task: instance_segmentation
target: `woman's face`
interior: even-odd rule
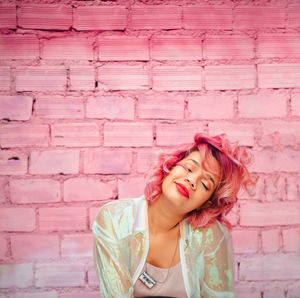
[[[220,170],[220,166],[217,160],[213,156],[209,161],[205,160],[205,154],[204,149],[199,149],[202,151],[194,151],[174,166],[170,172],[165,178],[162,184],[162,195],[174,205],[179,208],[178,211],[184,215],[200,207],[211,197],[219,182]],[[206,170],[202,166],[204,160],[204,162]]]

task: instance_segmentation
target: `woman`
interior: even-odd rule
[[[148,297],[152,296],[183,297],[236,297],[234,293],[233,252],[231,235],[228,230],[231,226],[223,217],[233,206],[237,200],[236,196],[241,186],[246,186],[251,180],[245,165],[250,161],[246,152],[237,146],[231,146],[223,135],[212,137],[196,134],[193,144],[181,147],[171,154],[160,155],[159,164],[148,176],[144,195],[139,198],[114,201],[100,208],[93,225],[94,241],[94,263],[100,282],[100,292],[103,297]]]

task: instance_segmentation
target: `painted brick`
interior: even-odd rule
[[[79,150],[49,150],[47,151],[35,151],[31,152],[30,161],[31,161],[30,166],[30,173],[33,174],[77,174],[79,171]]]
[[[13,259],[18,260],[34,260],[51,259],[55,259],[59,258],[59,235],[47,235],[11,235],[11,247],[12,255]]]
[[[299,229],[295,228],[291,228],[293,229],[285,229],[282,231],[283,241],[283,250],[286,252],[299,252],[300,250],[300,233]]]
[[[35,220],[35,212],[33,208],[27,208],[5,207],[1,207],[0,212],[0,229],[1,231],[10,232],[30,232],[34,230],[35,228],[36,221]]]
[[[294,285],[296,286],[294,286],[288,290],[287,297],[290,298],[295,298],[300,297],[300,286]]]
[[[236,283],[235,284],[235,290],[237,297],[242,298],[261,298],[261,294],[259,290],[253,284],[252,286],[247,283],[243,283],[240,282]]]
[[[5,66],[1,66],[0,69],[0,90],[7,91],[10,89],[10,68]]]
[[[4,35],[0,36],[0,59],[39,59],[39,42],[38,38],[34,35],[24,34],[26,35],[17,34],[19,35],[9,35]]]
[[[122,36],[100,36],[98,40],[99,46],[99,61],[119,61],[142,60],[144,61],[149,60],[149,52],[148,37]]]
[[[214,135],[221,134],[225,132],[231,142],[237,142],[242,146],[254,146],[254,125],[252,124],[241,123],[235,124],[236,123],[218,122],[212,122],[210,123],[209,124],[209,130],[210,134]]]
[[[299,3],[296,2],[296,3],[287,7],[287,26],[290,27],[299,27],[300,25],[300,7]]]
[[[157,66],[153,68],[153,90],[165,91],[170,90],[170,91],[185,90],[202,90],[202,66]]]
[[[137,153],[136,162],[137,172],[143,174],[149,171],[151,167],[153,167],[158,161],[158,156],[164,151],[162,150],[157,150],[151,149],[153,150],[139,150]]]
[[[87,222],[86,209],[82,207],[67,207],[59,207],[39,208],[39,229],[42,231],[60,231],[81,230],[85,230]]]
[[[6,192],[7,194],[8,183],[6,178],[0,178],[0,203],[6,202],[7,200],[7,196]]]
[[[259,175],[256,173],[250,173],[252,174],[252,178],[255,184],[250,188],[249,192],[242,189],[241,188],[238,194],[238,198],[240,198],[248,200],[255,200],[262,201],[265,197],[265,180],[263,175]]]
[[[239,114],[241,118],[260,118],[279,117],[283,117],[287,115],[287,107],[288,95],[284,92],[280,91],[276,92],[269,90],[261,90],[255,94],[249,94],[239,95],[238,102],[238,106]]]
[[[90,123],[86,122],[84,123],[73,123],[53,124],[51,128],[52,146],[56,146],[77,147],[100,146],[99,128],[96,123]]]
[[[6,238],[7,237],[5,237],[1,235],[0,236],[0,259],[5,259],[7,251],[8,251],[8,242]]]
[[[279,232],[277,229],[274,229],[270,230],[265,230],[261,232],[262,240],[262,251],[265,253],[273,253],[278,251],[279,249],[279,240],[280,242],[279,236]]]
[[[292,114],[296,116],[300,116],[300,93],[292,92],[291,100],[291,104]]]
[[[104,88],[106,90],[117,90],[138,89],[149,89],[148,74],[148,70],[142,65],[133,66],[129,65],[105,65],[98,68],[99,76],[100,87]]]
[[[126,7],[122,6],[104,6],[100,7],[92,6],[80,6],[75,9],[73,19],[73,27],[78,30],[124,30],[127,24],[127,11]]]
[[[287,58],[291,58],[295,57],[300,56],[300,34],[262,34],[258,36],[256,53],[258,58],[269,58],[274,57]]]
[[[300,203],[296,202],[282,202],[266,203],[261,203],[249,202],[240,205],[240,226],[261,226],[284,225],[291,225],[300,223]]]
[[[300,63],[283,63],[279,64],[258,64],[258,84],[259,88],[287,88],[300,87]]]
[[[0,175],[19,175],[26,174],[27,172],[28,157],[27,154],[21,152],[4,150],[0,151]]]
[[[264,28],[281,28],[285,27],[285,8],[280,6],[274,7],[276,6],[241,6],[235,8],[233,12],[234,20],[234,27],[237,28],[257,29]]]
[[[164,94],[155,94],[147,95],[141,94],[138,99],[137,110],[137,114],[139,118],[144,119],[183,119],[184,115],[184,98],[180,97],[168,96]]]
[[[189,143],[193,142],[194,135],[199,132],[204,132],[204,123],[198,122],[186,122],[188,123],[168,124],[167,123],[157,124],[156,134],[157,132],[157,146],[168,146],[177,145],[185,143]]]
[[[181,15],[182,11],[181,7],[177,6],[165,5],[146,5],[144,6],[132,6],[131,24],[131,28],[135,30],[140,29],[177,29],[181,28]]]
[[[26,147],[30,146],[39,147],[43,147],[48,146],[49,140],[49,129],[48,125],[30,124],[11,124],[7,125],[3,125],[0,129],[0,141],[1,147],[7,148],[12,147]]]
[[[130,98],[123,98],[115,96],[102,96],[100,97],[92,97],[88,98],[86,105],[86,112],[87,118],[98,118],[115,119],[132,120],[134,119],[135,103],[134,99]]]
[[[255,69],[254,65],[220,65],[216,66],[205,66],[205,88],[208,90],[227,90],[234,89],[232,90],[246,89],[250,89],[255,87]]]
[[[138,123],[116,122],[106,122],[104,125],[104,146],[129,147],[152,146],[153,142],[153,130],[152,123],[148,123],[142,122]]]
[[[58,293],[55,291],[36,291],[32,292],[18,292],[11,294],[10,293],[10,298],[59,298]]]
[[[92,257],[93,251],[93,235],[91,234],[77,234],[75,235],[65,235],[62,241],[62,256],[65,257],[69,258],[86,257]]]
[[[266,177],[265,182],[265,190],[266,200],[268,201],[272,201],[281,200],[285,199],[286,187],[286,179],[283,175],[279,174],[275,175],[274,175]]]
[[[118,182],[118,187],[119,197],[120,199],[133,198],[139,197],[144,193],[145,181],[143,177],[127,177],[124,179],[119,179]]]
[[[71,27],[72,23],[72,7],[64,5],[32,4],[28,5],[24,5],[20,7],[18,18],[19,26],[24,28],[39,29],[46,29],[67,30]]]
[[[100,181],[96,179],[88,177],[84,177],[80,178],[75,178],[69,179],[64,182],[64,201],[69,202],[84,201],[103,200],[107,200],[113,198],[116,191],[116,183],[113,181]]]
[[[177,36],[167,35],[165,36],[156,36],[152,38],[151,43],[151,58],[159,60],[198,60],[202,59],[202,42],[201,38],[198,38],[186,36]]]
[[[8,28],[12,29],[16,28],[17,24],[16,11],[16,5],[12,5],[6,4],[8,5],[2,4],[0,6],[0,28]]]
[[[0,267],[1,274],[0,279],[0,288],[18,287],[23,288],[29,287],[33,285],[33,280],[34,276],[33,272],[33,268],[32,264],[27,264],[23,263],[25,264],[1,264]]]
[[[64,91],[66,87],[66,70],[64,66],[29,66],[27,67],[17,67],[16,72],[16,90],[19,91]]]
[[[204,58],[207,59],[250,59],[254,57],[254,40],[249,37],[245,36],[223,35],[207,35],[204,41],[203,49],[204,53]]]
[[[299,189],[300,191],[299,182],[300,180],[298,176],[290,176],[292,177],[287,177],[286,181],[287,189],[286,187],[287,198],[288,200],[292,200],[296,201],[299,200],[300,196]]]
[[[282,151],[275,152],[267,149],[262,151],[253,151],[254,159],[254,164],[250,168],[251,171],[258,172],[271,173],[275,171],[296,172],[296,173],[300,171],[300,152],[295,150],[287,149]]]
[[[234,114],[234,106],[235,96],[231,94],[208,93],[200,96],[192,97],[188,99],[188,118],[191,119],[201,120],[202,119],[229,119],[233,118]]]
[[[234,249],[235,253],[253,253],[257,252],[258,248],[258,232],[254,230],[233,230],[232,233]]]
[[[37,287],[70,287],[74,286],[78,287],[80,286],[84,286],[85,270],[83,265],[79,264],[73,264],[67,263],[58,262],[54,263],[42,263],[36,264],[36,273],[35,271],[36,282],[35,283]]]
[[[93,268],[89,270],[88,273],[88,284],[91,286],[95,286],[99,287],[99,282],[98,277],[94,268]]]
[[[33,98],[32,97],[19,95],[9,96],[1,95],[0,98],[0,119],[19,120],[29,120],[31,116],[33,102]]]
[[[240,280],[258,280],[278,280],[295,279],[299,278],[300,271],[299,262],[299,256],[293,255],[275,255],[277,256],[269,255],[264,256],[258,256],[242,259],[240,261]]]
[[[266,289],[264,289],[263,293],[263,297],[266,298],[285,298],[285,290],[282,288],[276,286],[272,286],[272,288]]]
[[[87,174],[126,174],[130,173],[132,158],[131,151],[123,150],[114,150],[108,149],[104,150],[94,149],[89,149],[84,152],[84,173]]]
[[[95,84],[96,80],[95,75],[95,70],[93,66],[71,66],[70,69],[70,90],[94,90],[95,88]]]
[[[239,219],[239,211],[237,205],[235,205],[226,216],[226,218],[230,223],[233,226],[237,226]]]
[[[99,291],[91,292],[83,291],[85,292],[69,293],[64,293],[60,295],[60,298],[83,298],[81,297],[90,298],[99,298]]]
[[[11,179],[9,182],[10,194],[10,198],[12,202],[18,204],[35,203],[60,202],[60,186],[59,182],[54,180],[48,179],[22,179],[24,180],[16,179]]]
[[[231,6],[227,6],[219,7],[211,5],[207,6],[183,6],[183,27],[186,29],[221,29],[223,30],[228,29],[232,29],[232,10]]]
[[[38,96],[34,105],[35,115],[42,118],[57,119],[82,119],[84,116],[84,103],[82,97],[78,98],[73,96],[67,96],[65,97],[56,95],[54,96]]]

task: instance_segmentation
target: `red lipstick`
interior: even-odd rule
[[[188,198],[189,198],[189,192],[187,188],[182,184],[178,183],[175,183],[178,191],[183,195]]]

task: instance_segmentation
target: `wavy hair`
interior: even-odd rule
[[[221,171],[220,180],[216,188],[210,198],[199,208],[187,214],[186,218],[191,225],[195,228],[200,228],[210,223],[213,223],[217,219],[231,229],[231,225],[224,217],[233,207],[237,200],[237,195],[241,186],[247,190],[249,186],[254,184],[246,167],[251,161],[250,155],[242,148],[235,144],[229,142],[225,134],[223,134],[211,137],[198,133],[194,137],[194,143],[181,145],[175,148],[174,152],[160,154],[157,165],[151,169],[146,178],[146,184],[144,192],[146,200],[150,203],[156,200],[160,195],[162,191],[162,183],[164,179],[175,165],[192,152],[197,150],[204,149],[205,155],[205,160],[209,160],[212,156],[218,161]]]

